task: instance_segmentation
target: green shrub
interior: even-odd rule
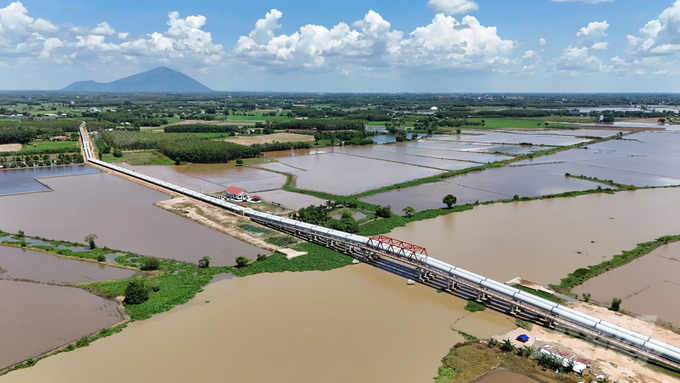
[[[613,298],[612,301],[610,309],[617,312],[620,310],[620,306],[622,302],[622,299],[618,298]]]
[[[127,286],[124,293],[125,297],[124,303],[134,305],[140,304],[148,300],[150,294],[149,289],[144,280],[140,278],[132,280]]]
[[[257,254],[257,261],[265,261],[267,259],[267,255],[265,254]]]
[[[76,343],[76,347],[84,347],[89,345],[89,339],[85,336],[81,337]]]
[[[100,262],[105,262],[106,260],[106,256],[103,254],[101,254],[97,256],[97,261]]]
[[[238,257],[237,257],[235,261],[236,261],[237,267],[241,268],[246,266],[251,260],[244,256],[240,256]]]
[[[483,304],[478,302],[472,298],[470,298],[469,297],[467,305],[463,308],[467,311],[473,312],[482,311],[486,310],[486,305]]]
[[[145,257],[140,268],[141,270],[148,271],[157,270],[160,266],[160,261],[158,258],[154,257]]]
[[[211,258],[209,256],[205,256],[198,260],[198,267],[201,268],[208,268],[210,263]]]
[[[123,155],[122,151],[119,149],[114,149],[113,154],[113,156],[117,158],[121,158]]]

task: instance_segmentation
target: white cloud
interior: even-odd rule
[[[529,50],[525,52],[522,58],[522,59],[526,60],[531,59],[538,57],[538,54],[535,52],[531,50]]]
[[[606,31],[610,25],[605,21],[600,22],[593,22],[589,23],[586,27],[581,28],[577,35],[579,37],[596,39],[598,38],[607,36]]]
[[[568,71],[572,73],[597,72],[610,72],[614,70],[614,67],[610,65],[604,65],[602,61],[591,53],[589,48],[585,47],[579,48],[570,46],[564,50],[562,55],[557,62],[557,66],[559,70]]]
[[[513,41],[500,39],[495,27],[484,27],[474,17],[466,16],[460,22],[450,16],[438,13],[429,25],[417,28],[405,38],[403,32],[391,29],[391,24],[374,11],[369,11],[364,18],[354,22],[351,27],[343,22],[329,29],[318,25],[305,25],[291,35],[275,35],[282,13],[274,8],[264,18],[257,21],[254,28],[248,35],[239,38],[233,54],[254,65],[281,69],[333,67],[341,71],[348,65],[358,65],[364,68],[384,66],[417,67],[421,66],[458,68],[467,67],[476,69],[501,65],[508,60],[507,56],[517,44]]]
[[[600,42],[592,45],[591,48],[593,50],[604,50],[608,49],[609,42]]]
[[[547,43],[546,39],[545,38],[541,38],[538,40],[538,44],[541,45],[546,45]]]
[[[110,36],[115,34],[115,30],[106,22],[104,22],[97,24],[97,27],[92,30],[93,34]]]
[[[64,46],[64,44],[60,39],[56,38],[52,37],[54,38],[49,38],[45,40],[43,44],[43,48],[40,54],[40,58],[45,58],[50,57],[50,51],[54,49],[59,48]]]
[[[429,0],[427,4],[433,9],[438,12],[443,12],[449,15],[459,14],[463,13],[467,13],[478,10],[479,8],[478,4],[471,0]]]
[[[628,35],[627,38],[633,52],[639,56],[656,55],[665,55],[674,54],[680,51],[680,0],[676,0],[673,5],[662,12],[657,19],[649,21],[644,27],[639,30],[640,34],[639,36]]]
[[[121,32],[117,34],[118,39],[121,40],[126,40],[130,33],[125,32]]]

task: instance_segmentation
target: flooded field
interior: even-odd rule
[[[528,377],[524,375],[518,374],[508,370],[504,370],[496,370],[475,381],[474,383],[538,383],[538,381]]]
[[[334,153],[282,158],[277,160],[287,165],[307,170],[297,174],[297,186],[300,188],[327,192],[342,195],[352,194],[397,183],[430,176],[440,173],[438,170],[372,159]]]
[[[168,199],[167,195],[109,174],[100,173],[89,175],[51,178],[45,181],[55,192],[0,197],[0,229],[10,232],[25,231],[27,235],[72,241],[81,241],[86,234],[95,233],[100,238],[96,241],[99,246],[130,251],[145,255],[194,262],[206,255],[212,257],[211,266],[234,265],[234,259],[240,255],[252,257],[262,250],[152,205],[155,202]]]
[[[96,281],[125,279],[135,275],[134,271],[91,262],[66,259],[34,251],[19,248],[0,246],[0,266],[7,271],[0,273],[0,279],[26,279],[38,282],[53,283],[92,282]]]
[[[564,173],[558,174],[543,172],[533,167],[503,167],[465,174],[449,178],[443,182],[425,184],[414,187],[390,191],[361,199],[365,202],[381,205],[390,205],[394,211],[400,211],[407,206],[411,206],[418,211],[446,207],[441,199],[448,194],[452,194],[458,198],[457,204],[462,204],[500,200],[513,198],[515,194],[521,197],[531,197],[575,191],[594,189],[600,184],[589,181],[566,177]]]
[[[567,198],[479,206],[470,211],[442,216],[434,219],[410,223],[405,227],[395,229],[387,235],[428,248],[428,254],[438,259],[503,282],[519,276],[544,285],[555,283],[576,269],[599,263],[626,249],[632,249],[639,243],[649,241],[664,235],[680,234],[680,189],[671,188],[620,192],[613,195],[599,194]]]
[[[234,381],[241,382],[429,382],[436,374],[442,358],[451,346],[463,338],[452,328],[484,338],[515,327],[514,321],[501,314],[489,311],[472,314],[463,310],[464,301],[423,286],[407,286],[404,279],[365,265],[358,265],[328,272],[282,273],[231,279],[210,284],[187,307],[180,307],[142,322],[131,323],[122,333],[98,341],[87,347],[46,359],[29,369],[13,372],[0,379],[4,382],[110,382],[135,381],[142,372],[153,374],[155,380],[173,382],[199,381],[212,382]],[[149,356],[164,363],[148,365]],[[110,365],[126,367],[109,369],[103,372]]]
[[[588,149],[574,149],[548,156],[517,162],[512,166],[530,167],[555,174],[569,173],[575,175],[584,175],[601,179],[610,179],[616,182],[640,187],[647,186],[661,186],[680,185],[680,134],[665,132],[644,132],[628,136],[624,139],[608,141],[588,146]]]
[[[649,254],[637,259],[630,263],[601,275],[588,281],[572,290],[576,294],[588,293],[592,294],[592,299],[606,305],[614,298],[622,298],[622,309],[655,319],[671,322],[675,326],[680,326],[680,313],[678,309],[680,305],[680,243],[675,243],[658,248]]]
[[[287,208],[296,210],[313,205],[318,205],[325,204],[326,200],[311,196],[282,190],[276,190],[272,191],[267,191],[258,193],[258,196],[262,197],[265,202],[274,202],[282,205]]]
[[[490,132],[483,132],[475,131],[473,135],[455,135],[431,138],[431,140],[438,141],[466,142],[483,143],[514,144],[529,143],[533,145],[562,146],[567,146],[589,141],[589,139],[569,136],[563,136],[543,134],[531,134],[512,132],[513,133],[496,131]]]
[[[23,193],[38,192],[49,191],[51,189],[35,179],[40,178],[66,176],[84,174],[98,173],[98,170],[85,165],[73,165],[71,166],[62,166],[38,168],[10,169],[0,170],[0,196]]]
[[[175,166],[132,166],[124,163],[119,165],[124,167],[152,177],[200,192],[212,192],[221,191],[230,186],[236,186],[251,191],[270,190],[280,188],[286,182],[286,176],[251,167],[230,167],[226,168],[220,164],[195,164]]]
[[[104,299],[79,288],[49,285],[37,283],[0,280],[0,305],[3,313],[0,317],[0,329],[2,329],[2,342],[0,342],[0,369],[51,350],[124,320],[124,315],[119,311],[117,302]],[[50,377],[43,381],[51,381],[55,377]],[[4,315],[10,311],[13,315]]]

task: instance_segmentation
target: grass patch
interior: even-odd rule
[[[268,229],[256,226],[249,224],[240,224],[242,225],[238,225],[238,227],[244,230],[254,234],[266,234],[273,233],[273,231]]]
[[[174,165],[176,162],[157,151],[132,151],[130,152],[123,152],[123,156],[119,158],[118,157],[114,157],[112,153],[103,154],[102,160],[109,163],[120,162],[125,162],[132,166],[147,165]]]
[[[468,298],[468,302],[464,308],[466,311],[473,312],[483,311],[486,310],[487,306],[485,304],[477,302],[477,301],[472,298]]]
[[[560,285],[549,285],[553,289],[565,293],[569,292],[571,288],[581,284],[590,279],[598,276],[608,271],[626,264],[640,257],[650,253],[659,247],[667,244],[680,241],[680,235],[673,235],[661,237],[653,241],[638,244],[634,249],[628,251],[624,251],[620,254],[614,256],[611,260],[605,261],[599,264],[583,268],[578,269],[571,273],[565,278],[561,279]]]
[[[552,370],[548,370],[538,365],[536,361],[530,357],[521,356],[513,352],[504,352],[497,346],[493,347],[479,342],[471,342],[457,345],[442,359],[442,365],[438,371],[438,376],[434,378],[436,383],[467,383],[475,381],[498,367],[502,367],[530,377],[543,382],[560,382],[573,383],[597,380],[588,373],[583,375],[574,374],[556,373]]]
[[[514,287],[518,289],[539,297],[553,302],[561,304],[565,304],[567,302],[566,301],[557,297],[552,294],[542,291],[534,290],[520,285],[516,285],[512,287]]]
[[[573,129],[577,129],[577,128],[558,123],[553,123],[549,122],[549,119],[541,120],[517,118],[471,118],[473,119],[468,119],[468,121],[481,123],[483,119],[486,126],[464,126],[461,128],[470,129],[501,129],[505,128],[526,129],[543,129],[547,128],[562,129],[568,128]],[[546,122],[549,124],[546,126]]]
[[[533,327],[533,324],[530,322],[517,318],[515,322],[518,327],[523,328],[528,331],[531,331]]]
[[[458,329],[458,333],[467,341],[473,341],[478,339],[478,338],[472,335],[459,330]]]
[[[307,252],[309,254],[288,260],[284,254],[276,253],[270,256],[265,261],[254,262],[243,268],[233,268],[232,272],[239,277],[256,274],[282,272],[289,271],[293,272],[314,271],[326,271],[346,266],[352,263],[353,258],[318,245],[310,243],[304,243],[294,248],[297,250]]]
[[[277,246],[284,247],[289,246],[298,242],[299,241],[295,238],[291,236],[286,235],[282,235],[280,236],[274,236],[266,239],[266,242],[273,244]]]

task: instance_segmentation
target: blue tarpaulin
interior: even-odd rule
[[[527,342],[529,340],[529,336],[523,334],[519,336],[515,339],[521,342]]]

